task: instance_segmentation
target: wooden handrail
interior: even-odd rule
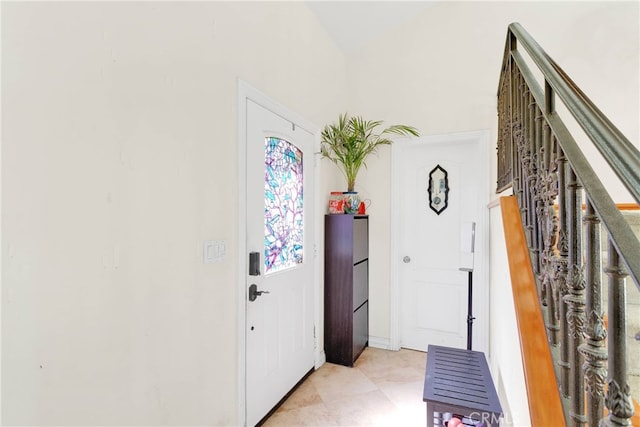
[[[500,199],[504,231],[517,321],[521,344],[521,351],[532,426],[558,426],[565,425],[565,418],[544,324],[528,249],[523,230],[519,208],[515,196],[508,196]]]

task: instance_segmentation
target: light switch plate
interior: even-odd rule
[[[208,240],[204,242],[203,249],[203,262],[206,264],[223,261],[225,257],[226,253],[226,242],[223,240]]]
[[[210,240],[204,242],[203,255],[203,262],[206,264],[215,262],[214,261],[214,249],[215,245],[214,241]]]

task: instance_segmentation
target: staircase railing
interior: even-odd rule
[[[552,353],[556,359],[556,373],[561,394],[564,398],[566,422],[571,425],[628,425],[634,413],[627,366],[629,356],[627,351],[626,278],[640,290],[640,243],[556,110],[556,102],[561,102],[599,151],[636,202],[640,204],[640,152],[602,113],[520,25],[509,24],[498,92],[498,193],[510,187],[517,197]],[[604,271],[608,277],[607,296],[603,294],[600,225],[605,227],[609,261]],[[537,69],[535,76],[527,63],[532,61]],[[520,49],[525,50],[530,60],[525,59]],[[541,74],[544,81],[539,83],[536,76]],[[604,308],[603,295],[609,305]]]

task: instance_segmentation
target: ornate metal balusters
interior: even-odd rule
[[[512,60],[509,61],[507,84],[507,91],[505,95],[505,103],[507,110],[507,120],[505,124],[505,136],[503,148],[505,152],[503,157],[505,158],[504,178],[501,189],[505,189],[510,185],[515,178],[513,156],[513,147],[512,126],[514,122],[515,108],[516,84],[514,72],[515,73],[516,68]]]
[[[556,257],[555,250],[557,241],[558,225],[558,218],[554,206],[558,193],[558,186],[557,167],[552,159],[552,136],[547,122],[543,126],[542,167],[542,175],[540,191],[542,208],[540,214],[543,250],[541,256],[541,284],[543,292],[543,302],[547,307],[547,326],[549,342],[554,346],[558,344],[558,334],[559,328],[557,314],[557,288],[555,284],[556,270]]]
[[[608,243],[608,266],[605,271],[608,276],[608,342],[607,346],[608,352],[608,370],[607,389],[605,404],[608,410],[607,416],[601,420],[600,426],[627,426],[631,425],[630,419],[634,413],[627,376],[626,343],[626,283],[625,278],[627,274],[620,262],[620,257],[614,245],[609,238]]]
[[[528,154],[526,169],[526,177],[527,191],[526,195],[527,203],[527,223],[526,227],[529,246],[529,251],[531,256],[534,273],[538,274],[535,241],[535,225],[536,221],[535,214],[535,176],[536,172],[535,149],[535,130],[536,106],[534,98],[528,86],[526,92],[527,96],[526,100],[527,112],[525,140]]]
[[[523,201],[523,193],[524,189],[523,180],[523,173],[521,159],[520,142],[523,137],[523,129],[521,104],[523,87],[522,77],[519,72],[516,76],[516,89],[517,91],[514,98],[515,102],[515,114],[513,128],[513,140],[514,166],[518,172],[514,174],[516,178],[514,181],[514,193],[520,202],[521,214],[522,216]],[[524,217],[521,218],[524,224]]]
[[[625,275],[620,255],[610,241],[609,288],[609,330],[605,331],[603,318],[600,247],[600,219],[595,213],[595,205],[604,217],[602,222],[610,227],[617,221],[609,201],[599,197],[599,184],[592,171],[581,157],[579,148],[555,113],[555,88],[563,86],[545,74],[544,101],[539,97],[543,93],[526,64],[521,71],[515,60],[516,40],[514,33],[510,32],[502,72],[498,98],[498,192],[507,189],[511,184],[519,203],[525,233],[542,303],[546,308],[547,329],[550,345],[562,347],[554,355],[559,358],[558,371],[561,394],[571,402],[566,415],[567,422],[576,426],[593,425],[607,412],[607,416],[600,421],[601,426],[627,426],[633,411],[627,379],[625,328]],[[632,254],[639,251],[618,233],[616,245],[620,246],[627,256],[625,263],[633,272],[638,271]],[[575,170],[579,170],[585,185],[586,211],[582,213],[582,184],[578,181]],[[608,386],[605,398],[603,383],[608,362],[609,368]],[[530,55],[537,54],[533,48],[527,50]],[[625,141],[614,134],[614,140]],[[565,106],[570,107],[563,95]],[[570,156],[568,160],[562,146]]]
[[[513,70],[513,65],[510,61],[509,64],[502,72],[502,82],[498,97],[498,107],[499,131],[497,144],[498,166],[497,188],[500,192],[508,187],[514,178],[512,164],[512,134],[511,136],[514,110],[512,103],[514,93]]]
[[[528,185],[528,170],[530,166],[530,157],[531,155],[528,143],[528,113],[527,109],[529,94],[529,89],[521,78],[521,90],[519,99],[520,105],[520,131],[517,139],[517,143],[519,156],[519,162],[521,166],[521,177],[520,205],[525,235],[528,244],[530,240],[529,229],[530,220],[529,213],[529,200],[528,196],[529,192]]]
[[[569,380],[570,375],[569,354],[569,330],[567,322],[567,305],[565,301],[565,297],[568,293],[568,282],[567,278],[569,261],[568,256],[569,246],[568,242],[567,209],[567,184],[566,180],[567,174],[567,160],[563,151],[558,143],[557,147],[558,183],[558,209],[559,229],[557,249],[559,254],[556,258],[556,285],[558,289],[559,296],[558,301],[558,317],[560,320],[560,340],[561,344],[560,359],[558,363],[560,367],[560,383],[561,393],[564,397],[568,397],[570,393]]]
[[[585,249],[586,261],[585,265],[586,293],[586,322],[584,330],[585,342],[579,346],[579,351],[584,357],[583,369],[587,392],[587,417],[589,425],[595,426],[603,414],[604,384],[606,376],[606,367],[607,353],[604,347],[604,340],[606,336],[606,331],[603,319],[602,300],[600,220],[596,214],[589,198],[587,197],[585,214],[583,220],[585,224]]]
[[[569,361],[571,373],[570,384],[571,408],[569,413],[573,426],[582,426],[586,421],[584,414],[584,378],[581,370],[582,364],[582,357],[577,348],[581,344],[585,320],[584,307],[584,292],[585,284],[582,263],[582,253],[581,249],[582,231],[581,219],[582,215],[582,190],[574,171],[570,167],[569,174],[567,208],[568,218],[569,266],[567,281],[569,287],[564,299],[568,306],[567,317],[569,332]]]
[[[544,118],[538,104],[534,102],[532,107],[534,116],[533,129],[532,131],[533,135],[531,142],[533,155],[532,160],[532,168],[530,180],[531,184],[533,209],[532,236],[533,255],[532,262],[539,287],[542,283],[541,276],[542,271],[541,266],[541,261],[543,248],[542,235],[541,237],[543,203],[544,171],[543,164],[543,126],[542,126]],[[541,288],[538,295],[543,295],[544,290]]]
[[[523,225],[526,225],[526,201],[524,196],[526,187],[525,173],[524,168],[525,147],[524,143],[525,137],[525,112],[523,107],[526,90],[526,86],[521,73],[519,73],[517,83],[518,89],[518,93],[516,97],[517,113],[517,120],[515,124],[515,129],[514,136],[515,144],[516,162],[518,169],[518,188],[517,195],[520,205]]]
[[[497,180],[496,185],[498,190],[504,187],[505,177],[504,178],[506,165],[505,156],[506,151],[504,147],[506,143],[506,117],[508,110],[505,99],[506,99],[505,88],[507,80],[506,74],[506,70],[503,70],[501,74],[501,84],[499,89],[497,102],[498,104],[497,112],[498,120],[498,129],[496,150],[497,152]]]

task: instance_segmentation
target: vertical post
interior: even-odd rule
[[[473,267],[475,248],[475,222],[470,222],[461,224],[461,253],[464,254],[465,263],[468,263],[468,255],[471,259],[471,265],[459,268],[460,271],[466,271],[468,274],[468,281],[467,328],[467,350],[472,350],[472,329],[474,317],[473,316]]]
[[[527,240],[527,244],[529,244],[529,237],[528,233],[529,217],[528,212],[529,208],[528,197],[528,174],[527,170],[528,166],[529,156],[527,152],[527,140],[528,116],[526,108],[528,97],[528,89],[522,76],[520,86],[521,90],[520,109],[521,107],[520,125],[521,127],[518,142],[519,154],[521,166],[521,192],[520,207],[523,219],[523,226],[525,230],[525,235]]]
[[[472,293],[472,280],[473,273],[472,269],[468,269],[468,304],[467,327],[467,350],[472,350],[472,327],[474,318],[472,314],[472,300],[473,302]]]
[[[548,114],[555,112],[555,100],[554,93],[552,88],[549,84],[545,79],[545,113]]]
[[[508,177],[508,181],[513,185],[513,181],[515,177],[514,170],[514,165],[512,160],[513,138],[513,131],[515,119],[515,107],[514,103],[515,93],[515,85],[514,81],[515,67],[513,63],[513,60],[510,56],[509,60],[508,77],[508,85],[507,114],[507,123],[508,127],[507,134],[508,138],[505,138],[505,147],[504,145],[505,153],[504,158],[508,163],[506,172]]]
[[[605,402],[609,414],[601,421],[600,426],[631,426],[630,418],[635,414],[630,394],[630,388],[627,381],[626,320],[626,287],[625,278],[627,274],[620,262],[620,256],[609,238],[608,247],[609,264],[606,270],[609,285],[608,304],[608,368],[609,372],[607,383],[608,387]]]
[[[545,208],[547,213],[547,231],[545,252],[547,273],[547,328],[551,346],[558,346],[560,328],[558,320],[558,287],[557,278],[558,270],[557,266],[558,256],[555,251],[558,244],[559,215],[553,207],[558,198],[560,185],[558,161],[560,147],[550,129],[549,124],[545,120],[543,139],[543,151],[545,172],[555,187],[548,196],[546,200],[547,204]],[[554,93],[552,88],[545,79],[545,92],[544,115],[548,116],[555,111]],[[555,164],[551,163],[554,158]]]
[[[535,191],[535,162],[534,158],[535,154],[535,103],[533,95],[528,87],[527,90],[527,103],[528,115],[526,133],[527,131],[526,145],[528,154],[527,161],[527,198],[528,218],[527,225],[529,249],[532,260],[533,267],[536,274],[538,273],[536,252],[535,218],[535,201],[534,197]]]
[[[543,266],[543,285],[545,300],[547,307],[547,328],[550,345],[558,346],[558,338],[559,326],[557,316],[557,308],[556,259],[555,248],[557,243],[558,219],[554,206],[558,193],[558,181],[556,170],[551,164],[553,143],[550,128],[546,120],[543,127],[543,174],[544,178],[543,211],[542,217],[544,222],[541,227],[543,236],[544,247],[542,256]]]
[[[542,228],[543,209],[542,205],[543,201],[543,169],[542,165],[543,161],[542,135],[543,131],[543,117],[540,109],[532,96],[534,120],[533,124],[532,157],[532,175],[531,180],[532,184],[533,218],[534,216],[533,227],[533,246],[535,256],[533,260],[534,267],[537,278],[538,286],[542,285],[540,280],[541,272],[543,244],[541,232]]]
[[[560,336],[561,346],[559,366],[560,366],[560,386],[563,397],[568,397],[570,392],[569,387],[569,335],[567,321],[567,305],[564,299],[568,292],[567,278],[568,274],[568,243],[567,220],[567,187],[566,178],[567,174],[566,170],[567,160],[559,144],[557,146],[558,153],[557,157],[558,167],[558,189],[559,193],[558,200],[559,231],[558,244],[559,257],[557,258],[558,266],[558,275],[556,285],[559,289],[558,302],[558,317],[560,320]]]
[[[524,156],[523,151],[525,145],[521,142],[524,138],[524,110],[523,112],[524,84],[521,73],[518,73],[517,85],[518,89],[518,96],[516,97],[517,107],[517,131],[515,136],[514,157],[514,163],[518,169],[518,190],[516,194],[519,202],[520,210],[523,224],[527,223],[524,216],[524,199],[525,183],[523,165],[522,160]]]
[[[568,293],[564,298],[568,306],[567,319],[569,330],[569,362],[571,375],[570,380],[570,391],[571,403],[570,416],[573,426],[583,426],[586,422],[584,415],[584,379],[582,373],[582,358],[577,348],[581,342],[584,324],[584,291],[585,285],[582,264],[582,253],[581,248],[582,230],[581,226],[582,208],[581,186],[577,179],[575,172],[570,167],[568,187],[569,188],[568,207],[569,267],[567,280],[569,288]]]
[[[497,191],[500,191],[511,182],[511,178],[507,179],[508,159],[506,155],[507,142],[508,140],[507,136],[510,120],[508,117],[509,113],[508,105],[508,101],[511,95],[509,80],[510,60],[504,58],[507,62],[501,72],[501,82],[498,93],[497,100],[498,131],[497,140]]]
[[[603,413],[604,381],[606,374],[605,363],[607,359],[607,354],[604,348],[604,340],[606,336],[606,331],[603,319],[602,300],[601,261],[600,221],[589,198],[587,198],[585,215],[583,219],[585,224],[586,282],[586,308],[585,343],[580,345],[579,350],[585,359],[583,369],[587,392],[587,416],[588,424],[594,426],[598,423]]]

